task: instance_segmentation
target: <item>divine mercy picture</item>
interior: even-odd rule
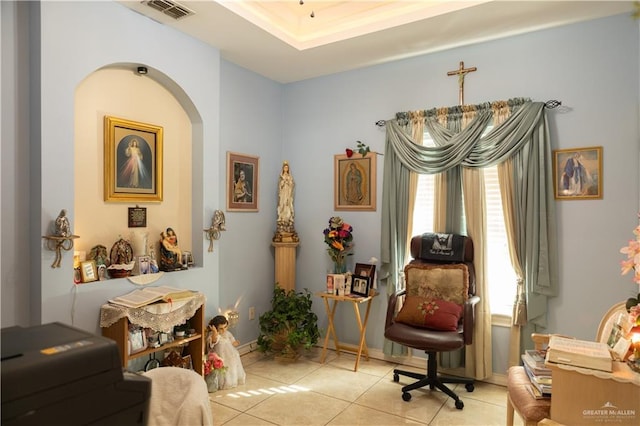
[[[104,197],[105,201],[162,201],[162,128],[163,127],[105,116],[105,133],[104,169],[105,177],[104,186],[105,190]]]

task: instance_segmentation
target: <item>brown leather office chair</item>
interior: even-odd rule
[[[473,245],[471,239],[465,236],[448,234],[425,234],[411,238],[411,254],[413,259],[405,268],[405,288],[390,296],[387,311],[385,330],[385,338],[411,348],[425,351],[428,357],[427,374],[422,374],[395,369],[393,378],[395,382],[399,382],[399,374],[419,380],[402,388],[402,399],[408,402],[411,398],[409,391],[428,386],[432,390],[437,388],[455,400],[456,409],[462,409],[465,405],[445,383],[458,383],[465,384],[466,391],[471,392],[475,389],[473,379],[455,377],[443,377],[438,374],[438,353],[457,350],[471,343],[475,319],[475,306],[481,299],[475,295],[475,278],[473,264]],[[402,297],[402,310],[396,311]]]

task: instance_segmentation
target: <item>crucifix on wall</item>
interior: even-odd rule
[[[467,73],[474,72],[478,69],[476,67],[464,68],[464,63],[465,62],[461,61],[457,70],[450,71],[446,74],[449,76],[458,75],[459,93],[459,104],[464,106],[464,80]]]

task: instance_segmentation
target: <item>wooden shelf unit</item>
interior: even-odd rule
[[[186,346],[188,353],[191,357],[193,368],[200,375],[204,375],[203,364],[203,359],[205,348],[205,337],[204,303],[197,310],[193,316],[188,321],[196,333],[188,337],[180,338],[155,348],[149,348],[129,355],[128,347],[129,325],[131,323],[127,317],[120,318],[117,322],[108,327],[102,328],[102,335],[113,340],[117,343],[123,367],[126,368],[128,364],[131,360],[176,347]]]

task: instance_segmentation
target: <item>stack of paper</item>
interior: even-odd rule
[[[586,341],[552,335],[549,342],[546,361],[554,363],[563,364],[609,372],[612,372],[612,357],[607,344],[603,342]]]

